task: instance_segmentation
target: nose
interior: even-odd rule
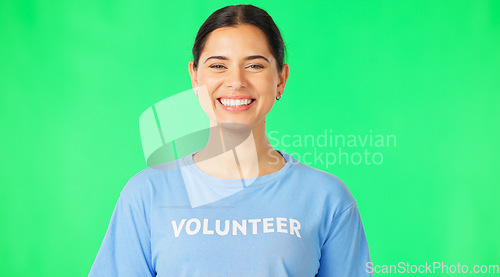
[[[244,70],[238,67],[236,67],[227,71],[226,80],[226,86],[235,90],[238,90],[244,87],[246,87],[246,83],[245,74]]]

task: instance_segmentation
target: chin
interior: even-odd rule
[[[251,126],[247,125],[249,124],[234,122],[221,122],[217,123],[223,128],[228,130],[240,132],[250,132],[251,130]]]

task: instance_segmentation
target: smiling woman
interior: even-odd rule
[[[344,183],[334,175],[305,165],[281,150],[273,149],[266,134],[266,116],[283,94],[290,67],[284,63],[285,45],[279,30],[266,11],[251,5],[235,5],[216,10],[202,25],[196,37],[193,49],[193,59],[188,65],[191,83],[202,108],[210,119],[211,126],[208,141],[204,148],[174,161],[146,169],[131,178],[122,191],[103,242],[90,272],[90,276],[349,276],[372,276],[365,267],[370,261],[367,242],[356,201]]]
[[[241,24],[230,26],[225,24],[211,31],[208,36],[202,36],[210,24],[203,25],[197,37],[204,37],[206,41],[196,43],[193,52],[194,57],[199,57],[201,64],[192,60],[188,65],[193,87],[198,93],[202,106],[210,117],[212,126],[220,126],[221,132],[214,132],[210,133],[209,141],[206,147],[194,155],[194,160],[201,169],[211,175],[229,179],[261,176],[276,171],[285,164],[284,158],[273,150],[265,134],[266,116],[271,109],[277,96],[282,94],[288,77],[288,65],[279,65],[284,59],[280,57],[275,58],[265,33],[254,25],[246,23],[240,17]],[[238,161],[232,157],[225,157],[222,150],[220,133],[225,134],[231,140],[237,139],[233,145],[242,145],[237,148]],[[230,163],[246,162],[246,165],[236,172],[220,166]],[[274,162],[279,157],[280,163]],[[240,134],[231,136],[228,134]],[[214,18],[218,18],[217,13]],[[234,21],[238,19],[233,17]]]

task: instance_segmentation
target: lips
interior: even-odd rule
[[[248,98],[242,99],[233,99],[223,98],[219,98],[218,100],[222,105],[227,106],[239,106],[248,105],[254,101],[254,99],[246,99]]]
[[[256,99],[249,96],[241,95],[236,96],[234,95],[223,96],[219,98],[217,98],[218,106],[220,105],[221,108],[227,111],[234,112],[238,112],[245,111],[249,109],[252,107],[256,100]]]
[[[218,102],[225,106],[234,106],[247,105],[254,101],[256,99],[254,98],[253,98],[248,95],[225,95],[218,98],[217,97]]]
[[[244,99],[249,99],[253,100],[256,98],[253,98],[247,95],[226,95],[222,96],[216,99],[218,99],[218,100],[222,98],[229,99],[239,100]]]

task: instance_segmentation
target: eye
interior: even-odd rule
[[[217,69],[221,69],[226,68],[224,66],[219,64],[215,64],[215,65],[208,66],[211,68]]]
[[[253,69],[260,69],[264,68],[264,66],[256,64],[251,65],[249,67]]]

